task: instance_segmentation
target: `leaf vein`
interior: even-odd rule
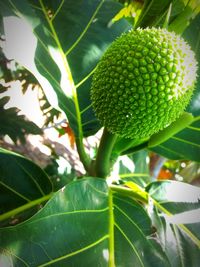
[[[20,193],[16,191],[16,190],[2,182],[1,180],[0,183],[0,184],[9,190],[23,199],[28,202],[32,201],[31,200]]]
[[[99,4],[93,14],[91,18],[86,26],[80,35],[74,43],[65,53],[66,56],[76,47],[86,33],[95,17],[103,4],[105,0],[101,0]]]
[[[84,247],[79,249],[79,250],[74,251],[68,254],[52,260],[52,261],[39,265],[38,267],[44,267],[52,264],[63,260],[67,258],[71,257],[87,250],[93,247],[94,247],[102,242],[107,239],[108,239],[108,235],[106,235],[101,238],[90,244]]]
[[[199,148],[200,148],[200,145],[187,140],[173,136],[172,138],[171,136],[171,138],[180,142],[181,142],[191,145],[195,146]]]
[[[115,225],[117,228],[121,233],[129,244],[133,250],[135,254],[139,260],[140,263],[142,267],[145,267],[142,261],[142,260],[139,255],[135,247],[131,242],[130,240],[124,232],[119,226],[116,222]]]
[[[66,212],[58,213],[46,216],[45,217],[34,220],[31,222],[28,223],[31,224],[38,223],[39,221],[43,221],[50,218],[62,216],[69,215],[71,215],[83,213],[83,214],[86,213],[99,213],[104,212],[108,210],[108,207],[105,207],[107,208],[96,210],[78,210]]]
[[[51,19],[52,22],[58,14],[62,8],[63,4],[64,4],[65,0],[62,0],[59,6]]]

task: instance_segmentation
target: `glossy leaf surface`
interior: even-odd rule
[[[42,169],[31,161],[25,158],[18,154],[0,148],[0,208],[1,212],[0,219],[6,212],[10,212],[15,209],[29,203],[29,204],[36,199],[44,197],[52,192],[52,185],[50,179]]]
[[[96,132],[100,127],[95,117],[91,108],[90,95],[91,76],[102,54],[110,43],[123,32],[127,30],[130,26],[127,21],[122,20],[112,25],[111,20],[121,7],[120,4],[109,1],[100,0],[88,1],[68,1],[64,0],[56,1],[18,1],[14,0],[11,2],[0,3],[4,20],[7,53],[9,57],[15,58],[18,62],[30,70],[36,77],[42,86],[48,98],[52,105],[64,111],[76,136],[82,137],[82,135],[87,136]],[[8,17],[6,15],[12,11],[14,16]],[[15,41],[15,47],[12,46]]]
[[[173,160],[182,159],[186,159],[195,161],[200,162],[200,133],[199,135],[200,129],[200,119],[197,119],[197,120],[183,130],[178,133],[174,136],[167,140],[167,141],[152,149],[154,151],[161,155],[162,155],[170,159],[175,159]]]
[[[96,265],[103,266],[114,266],[114,262],[119,266],[132,266],[133,261],[139,266],[159,267],[169,266],[168,261],[162,249],[157,242],[151,239],[151,224],[149,216],[141,205],[129,198],[120,197],[117,193],[109,192],[106,182],[101,179],[88,178],[71,183],[57,193],[37,214],[27,221],[14,227],[5,228],[0,230],[1,239],[0,244],[2,251],[1,257],[4,261],[4,267],[10,266],[6,262],[12,262],[16,267],[27,266],[92,266]]]
[[[147,187],[147,190],[155,202],[155,210],[154,225],[157,229],[158,234],[162,244],[164,245],[166,253],[170,260],[172,266],[189,266],[196,267],[199,265],[200,253],[200,237],[199,233],[200,225],[200,188],[184,183],[173,181],[166,181],[164,182],[154,182]]]

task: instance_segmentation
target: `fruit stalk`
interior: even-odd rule
[[[113,147],[117,138],[117,135],[115,134],[110,133],[105,127],[104,129],[99,146],[97,154],[95,168],[96,176],[98,177],[105,178],[109,173],[112,166],[111,165],[111,156]]]
[[[82,163],[85,169],[89,174],[90,172],[90,159],[88,155],[86,153],[84,148],[83,143],[81,138],[76,138],[76,145],[79,156]]]

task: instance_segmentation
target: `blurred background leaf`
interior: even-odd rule
[[[42,130],[34,123],[32,121],[28,121],[25,117],[24,115],[19,115],[20,110],[17,108],[10,108],[6,109],[5,106],[8,102],[9,101],[9,97],[4,96],[6,97],[0,98],[0,126],[1,124],[0,131],[0,137],[7,135],[16,143],[18,140],[22,143],[25,143],[25,136],[28,134],[42,135]]]

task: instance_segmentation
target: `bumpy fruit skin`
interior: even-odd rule
[[[147,29],[136,29],[124,34],[113,42],[107,50],[100,61],[94,74],[91,90],[91,97],[92,103],[95,113],[101,124],[107,128],[111,133],[115,133],[122,137],[133,138],[140,138],[147,137],[169,125],[179,117],[189,102],[194,88],[196,78],[197,66],[194,54],[187,43],[179,36],[164,29],[149,28]]]

